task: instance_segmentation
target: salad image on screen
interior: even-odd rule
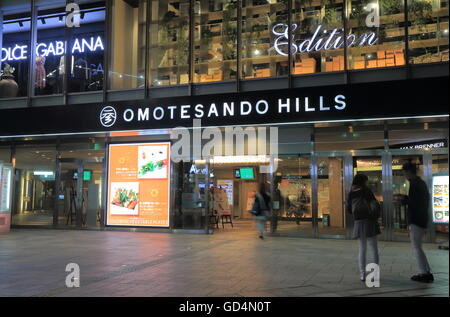
[[[168,167],[167,146],[140,146],[138,152],[138,178],[151,179],[163,179],[167,178],[167,165]]]
[[[139,183],[131,182],[133,183],[112,183],[111,188],[110,213],[113,215],[138,215],[139,199]]]
[[[117,189],[113,199],[112,204],[118,206],[134,210],[134,209],[138,203],[138,194],[132,190],[122,189]]]

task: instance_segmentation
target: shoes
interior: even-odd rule
[[[431,283],[434,281],[434,277],[432,273],[428,272],[430,273],[420,274],[418,274],[411,277],[411,280],[419,282],[427,283]]]
[[[365,276],[365,272],[361,272],[360,275],[360,280],[361,282],[365,282],[366,280]]]
[[[263,235],[261,235],[258,237],[262,240],[264,240],[264,239]]]

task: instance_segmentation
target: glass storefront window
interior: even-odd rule
[[[283,25],[287,25],[288,4],[287,0],[242,0],[242,26],[241,41],[242,45],[241,56],[241,79],[287,76],[289,72],[287,53],[279,54],[275,48],[277,36],[273,33],[274,27],[277,33]]]
[[[294,0],[291,32],[294,36],[292,42],[292,52],[294,53],[293,64],[293,75],[317,73],[315,72],[323,72],[344,71],[343,24],[343,0],[334,0],[316,1],[312,0],[306,1]]]
[[[437,149],[448,148],[447,140],[448,130],[448,121],[412,122],[393,122],[388,124],[389,134],[389,147],[392,149],[432,150]]]
[[[339,124],[335,125],[325,124],[327,125],[317,124],[315,130],[315,145],[317,151],[338,151],[359,150],[382,149],[384,148],[384,126],[377,122],[364,124],[353,123],[355,124]]]
[[[344,185],[344,165],[343,158],[339,157],[322,157],[318,159],[317,171],[318,175],[318,209],[319,233],[327,235],[345,235],[346,231],[346,219],[347,215],[344,203],[346,199]]]
[[[409,59],[410,64],[417,64],[449,61],[449,17],[448,0],[407,0],[408,11]]]
[[[310,169],[311,165],[311,160],[307,157],[280,157],[278,163],[278,168],[274,180],[273,207],[274,217],[273,222],[274,231],[282,233],[294,233],[311,235],[313,226],[312,204],[311,194],[312,196],[312,186]]]
[[[11,154],[10,148],[9,146],[5,147],[1,146],[3,147],[0,147],[0,161],[3,161],[3,163],[9,163],[11,158],[10,156]]]
[[[347,0],[347,10],[349,35],[347,43],[348,51],[348,59],[349,69],[366,69],[384,67],[402,66],[405,65],[405,31],[404,26],[405,20],[403,0],[359,0],[355,1]]]
[[[199,230],[205,228],[207,219],[207,208],[209,196],[207,197],[208,180],[209,172],[205,163],[191,161],[193,162],[181,162],[174,165],[174,181],[172,185],[176,188],[175,198],[174,219],[174,228],[179,229],[195,229]]]
[[[23,5],[24,1],[19,1],[19,4],[13,8],[20,8],[18,12],[10,13],[6,13],[3,18],[2,32],[0,29],[0,36],[2,36],[2,43],[0,69],[1,80],[0,83],[0,98],[11,98],[27,96],[28,92],[29,70],[30,47],[31,11],[31,7],[29,3]],[[0,9],[4,9],[3,4],[0,4]],[[8,8],[12,7],[11,4]]]
[[[190,80],[189,61],[189,20],[190,0],[171,1],[167,0],[151,0],[151,17],[149,30],[150,34],[149,53],[150,59],[149,63],[150,81],[150,86],[159,86],[172,85],[189,84]]]
[[[35,95],[46,95],[59,94],[63,92],[63,87],[65,68],[65,14],[65,1],[57,1],[50,7],[39,7],[38,13],[37,30],[36,58],[34,68],[35,75],[34,91]]]
[[[114,90],[125,89],[143,88],[145,80],[145,52],[146,6],[146,0],[131,1],[119,0],[114,0],[112,9],[111,56],[111,65],[109,75],[110,84],[108,88]]]
[[[69,92],[80,92],[97,91],[103,89],[104,69],[105,29],[105,1],[94,2],[90,1],[79,2],[80,10],[79,22],[81,27],[71,27],[72,35],[70,43],[71,53],[68,72],[69,84]]]
[[[195,6],[194,11],[195,15],[194,40],[194,82],[206,82],[228,80],[236,79],[237,71],[237,0],[217,0],[211,1],[201,0],[195,2]]]
[[[15,156],[16,158],[14,192],[14,201],[12,217],[12,225],[52,225],[55,196],[54,190],[55,186],[55,166],[56,152],[55,147],[51,145],[45,146],[34,146],[17,146]]]

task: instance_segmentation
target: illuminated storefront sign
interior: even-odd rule
[[[432,194],[433,202],[432,200],[433,210],[433,222],[436,223],[449,224],[449,178],[448,173],[444,175],[433,175],[433,187]]]
[[[94,52],[98,50],[103,51],[104,47],[103,41],[101,37],[97,36],[98,37],[82,38],[77,38],[74,42],[72,48],[72,54],[90,52]],[[16,44],[11,47],[6,47],[2,48],[1,60],[2,62],[9,61],[9,62],[14,61],[26,60],[28,57],[29,48],[28,45],[20,45]],[[48,43],[40,43],[36,45],[36,55],[45,57],[52,56],[61,56],[65,54],[66,50],[64,41],[56,41]]]
[[[169,223],[170,181],[170,143],[159,143],[121,144],[113,144],[109,146],[108,192],[107,217],[107,225],[118,226],[168,227]]]
[[[323,29],[322,25],[317,26],[311,38],[297,42],[294,39],[294,33],[298,26],[297,24],[292,24],[291,30],[291,54],[309,52],[342,48],[344,45],[344,29],[337,29],[329,30]],[[288,25],[283,23],[275,25],[272,29],[272,34],[276,36],[274,43],[274,48],[277,53],[283,56],[289,56],[286,48],[289,44],[289,32]],[[367,46],[372,46],[376,44],[378,40],[375,32],[371,32],[369,33],[364,33],[358,38],[353,34],[347,34],[346,39],[347,47],[369,45]]]
[[[176,96],[165,98],[153,98],[102,103],[92,103],[61,106],[35,107],[0,110],[0,136],[20,136],[67,133],[114,132],[114,135],[129,135],[131,131],[147,131],[145,132],[132,132],[131,135],[155,134],[178,127],[193,127],[194,121],[200,119],[202,127],[295,124],[322,122],[351,122],[355,121],[388,120],[392,118],[433,117],[448,116],[448,77],[439,77],[385,82],[359,83],[287,89],[278,89],[232,93],[185,96]],[[429,140],[421,143],[436,143],[439,148],[442,140]],[[424,94],[423,91],[433,91],[433,94]],[[415,144],[397,144],[402,147]]]

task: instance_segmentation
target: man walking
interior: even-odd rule
[[[417,168],[415,164],[408,162],[403,165],[403,172],[410,184],[408,196],[404,196],[403,201],[408,206],[407,213],[407,217],[409,226],[411,243],[418,265],[419,273],[410,278],[414,281],[429,283],[434,281],[434,278],[426,256],[422,248],[422,239],[425,234],[428,224],[428,214],[430,199],[430,195],[426,184],[417,174]]]

